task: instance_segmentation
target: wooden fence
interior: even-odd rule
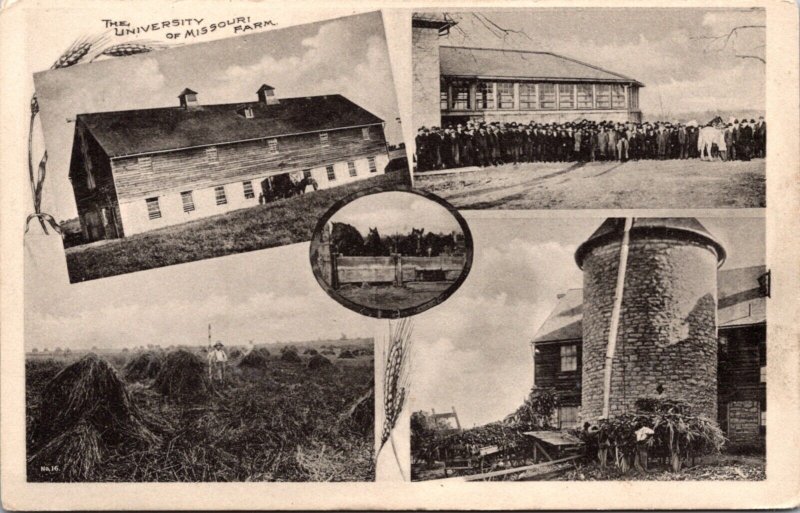
[[[390,283],[396,286],[402,286],[407,283],[420,282],[449,281],[456,281],[463,271],[466,264],[466,257],[462,255],[457,256],[443,255],[435,257],[414,257],[395,254],[385,257],[356,257],[334,254],[331,259],[331,285],[335,288],[345,284],[353,284],[370,283],[383,284]]]

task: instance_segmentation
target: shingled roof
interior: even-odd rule
[[[377,124],[383,123],[381,119],[341,95],[329,95],[280,99],[279,103],[272,105],[256,102],[208,105],[185,108],[180,106],[161,108],[82,114],[77,115],[77,122],[87,127],[110,158],[120,157],[251,140]],[[248,107],[253,110],[253,118],[246,118],[242,112]]]
[[[764,265],[718,271],[718,326],[723,328],[766,323],[766,300],[760,288],[758,279],[766,272],[766,267]],[[582,340],[583,289],[570,289],[560,297],[557,305],[536,333],[532,342]]]
[[[586,63],[574,59],[549,52],[545,52],[482,48],[441,46],[440,51],[440,73],[444,76],[452,76],[486,78],[541,80],[601,82],[632,84],[643,87],[642,83],[629,77]]]

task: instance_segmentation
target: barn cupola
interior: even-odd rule
[[[274,105],[279,104],[279,100],[275,94],[275,89],[267,84],[262,84],[257,92],[259,103],[266,105]]]
[[[199,102],[197,98],[198,93],[188,88],[186,88],[180,93],[178,97],[180,101],[180,106],[184,108],[189,108],[199,106]]]

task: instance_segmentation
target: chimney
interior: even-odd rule
[[[180,106],[186,109],[199,106],[199,102],[197,98],[198,93],[188,88],[187,88],[182,91],[178,97],[180,101]]]
[[[274,105],[279,104],[279,99],[275,95],[275,89],[267,84],[262,84],[262,85],[257,92],[259,103],[266,105]]]

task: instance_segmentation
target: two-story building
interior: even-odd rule
[[[195,91],[186,88],[179,96],[179,106],[161,108],[79,114],[76,119],[69,175],[73,188],[84,242],[118,238],[258,204],[262,193],[268,193],[278,175],[290,175],[294,183],[314,184],[320,188],[328,188],[383,174],[389,160],[383,120],[340,95],[333,95],[279,99],[271,86],[263,85],[257,91],[258,101],[202,106]]]

